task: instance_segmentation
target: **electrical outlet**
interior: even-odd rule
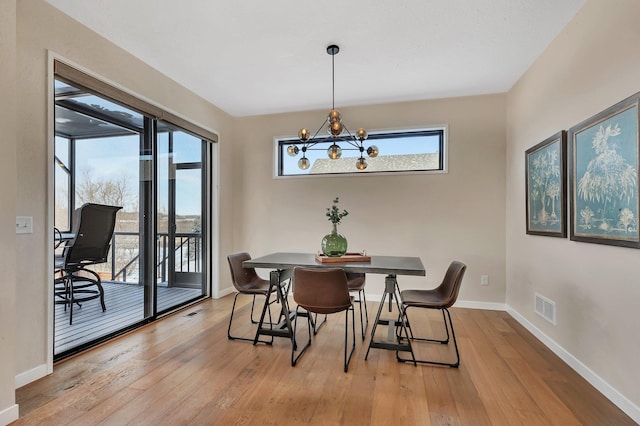
[[[480,285],[486,286],[489,285],[489,276],[487,275],[481,275],[480,280]]]

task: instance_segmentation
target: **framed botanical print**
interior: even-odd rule
[[[525,152],[526,182],[526,234],[565,238],[567,234],[566,215],[566,131],[561,131],[529,149]]]
[[[569,132],[571,240],[636,248],[640,248],[640,235],[638,229],[639,195],[638,167],[639,163],[639,92],[571,128]]]

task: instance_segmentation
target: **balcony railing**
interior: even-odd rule
[[[156,244],[157,261],[156,266],[156,276],[159,283],[168,283],[169,273],[170,256],[173,256],[175,273],[202,273],[202,235],[198,233],[175,233],[174,242],[174,250],[170,251],[168,233],[158,233]],[[115,231],[111,245],[111,251],[108,262],[109,270],[103,273],[103,278],[113,282],[130,283],[139,283],[139,261],[140,257],[139,246],[139,233],[133,232]]]

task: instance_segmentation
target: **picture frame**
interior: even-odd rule
[[[525,151],[526,227],[526,234],[564,238],[567,236],[567,193],[566,182],[567,178],[566,165],[566,151],[567,137],[566,132],[562,130]]]
[[[571,227],[570,240],[635,248],[640,248],[640,234],[638,230],[639,193],[638,167],[640,163],[639,130],[639,92],[595,115],[570,129],[568,133],[569,144],[570,206]]]

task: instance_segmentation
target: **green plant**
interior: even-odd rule
[[[326,215],[331,222],[335,225],[339,224],[342,218],[349,214],[347,210],[340,211],[338,207],[339,197],[335,197],[332,207],[328,208],[327,209]]]

